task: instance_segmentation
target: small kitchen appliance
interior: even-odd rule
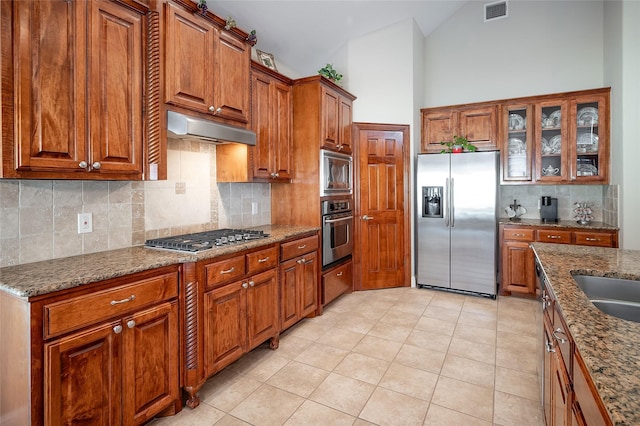
[[[540,211],[541,221],[544,223],[555,223],[559,221],[557,213],[557,198],[553,198],[549,196],[541,196],[541,206]]]

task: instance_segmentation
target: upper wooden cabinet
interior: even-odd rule
[[[249,80],[251,45],[235,33],[223,29],[224,23],[217,22],[215,17],[198,13],[194,2],[188,6],[182,2],[183,8],[167,1],[165,5],[165,42],[164,46],[165,74],[165,103],[203,114],[220,121],[246,128],[249,124],[249,98],[250,84]]]
[[[248,182],[252,181],[273,182],[290,182],[292,177],[292,97],[291,80],[259,64],[252,62],[251,77],[251,118],[251,129],[256,132],[256,147],[250,147],[246,145],[232,144],[221,145],[216,148],[217,182]]]
[[[348,154],[352,154],[352,103],[355,97],[327,79],[318,75],[299,79],[294,82],[294,120],[298,119],[295,123],[295,132],[302,132],[304,127],[304,133],[312,137],[308,143],[312,143],[317,139],[318,147]]]
[[[422,130],[421,147],[421,153],[440,153],[444,147],[439,142],[452,140],[454,136],[464,136],[480,150],[498,150],[498,117],[499,105],[495,104],[477,104],[466,106],[460,105],[456,106],[421,109],[421,126]]]
[[[609,128],[610,88],[556,94],[502,101],[501,131],[502,149],[502,183],[571,184],[606,184],[609,180]]]
[[[145,3],[136,1],[93,0],[89,1],[21,1],[1,2],[1,32],[2,64],[2,177],[17,178],[78,179],[141,179],[143,175],[143,145],[147,140],[145,120],[157,121],[158,108],[149,108],[148,97],[158,92],[145,76],[153,58],[154,41],[159,39],[158,14]]]

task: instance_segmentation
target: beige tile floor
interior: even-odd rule
[[[351,293],[342,297],[327,307],[322,316],[304,320],[282,334],[279,348],[273,352],[263,344],[208,380],[200,392],[202,403],[194,410],[185,407],[178,415],[152,421],[153,426],[180,425],[206,426],[215,425],[492,425],[543,426],[539,378],[541,346],[541,319],[538,302],[510,297],[500,297],[496,300],[423,289],[398,288]]]

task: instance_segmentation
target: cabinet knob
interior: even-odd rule
[[[279,177],[279,173],[275,172],[271,173],[270,174],[271,178],[275,178]]]
[[[121,333],[123,329],[124,328],[120,325],[117,325],[113,327],[113,331],[117,334]]]
[[[255,286],[255,282],[252,280],[248,282],[249,286],[253,287]]]
[[[85,169],[87,168],[88,164],[86,161],[82,161],[79,163],[79,167]]]
[[[127,327],[131,329],[132,328],[134,328],[136,324],[134,320],[129,320],[127,323]]]
[[[92,164],[92,168],[96,170],[99,170],[101,167],[101,163],[99,162],[95,162]]]
[[[243,284],[242,282],[242,287],[246,289],[247,289],[249,285],[247,284],[249,283],[244,282]]]
[[[557,329],[553,331],[553,337],[557,339],[562,344],[568,342],[567,337],[565,333],[561,328],[557,328]],[[560,336],[558,335],[562,335],[565,337]]]
[[[222,109],[221,107],[215,108],[213,105],[208,108],[209,111],[214,113],[215,114],[221,113]]]
[[[302,264],[303,264],[307,261],[306,260],[305,258],[301,258],[301,259],[297,261],[297,263]]]

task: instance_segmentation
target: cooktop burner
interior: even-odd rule
[[[228,229],[215,230],[156,239],[150,239],[145,242],[145,246],[156,248],[160,248],[178,251],[190,252],[195,253],[216,247],[245,242],[251,240],[265,238],[271,236],[263,231],[257,230]]]

